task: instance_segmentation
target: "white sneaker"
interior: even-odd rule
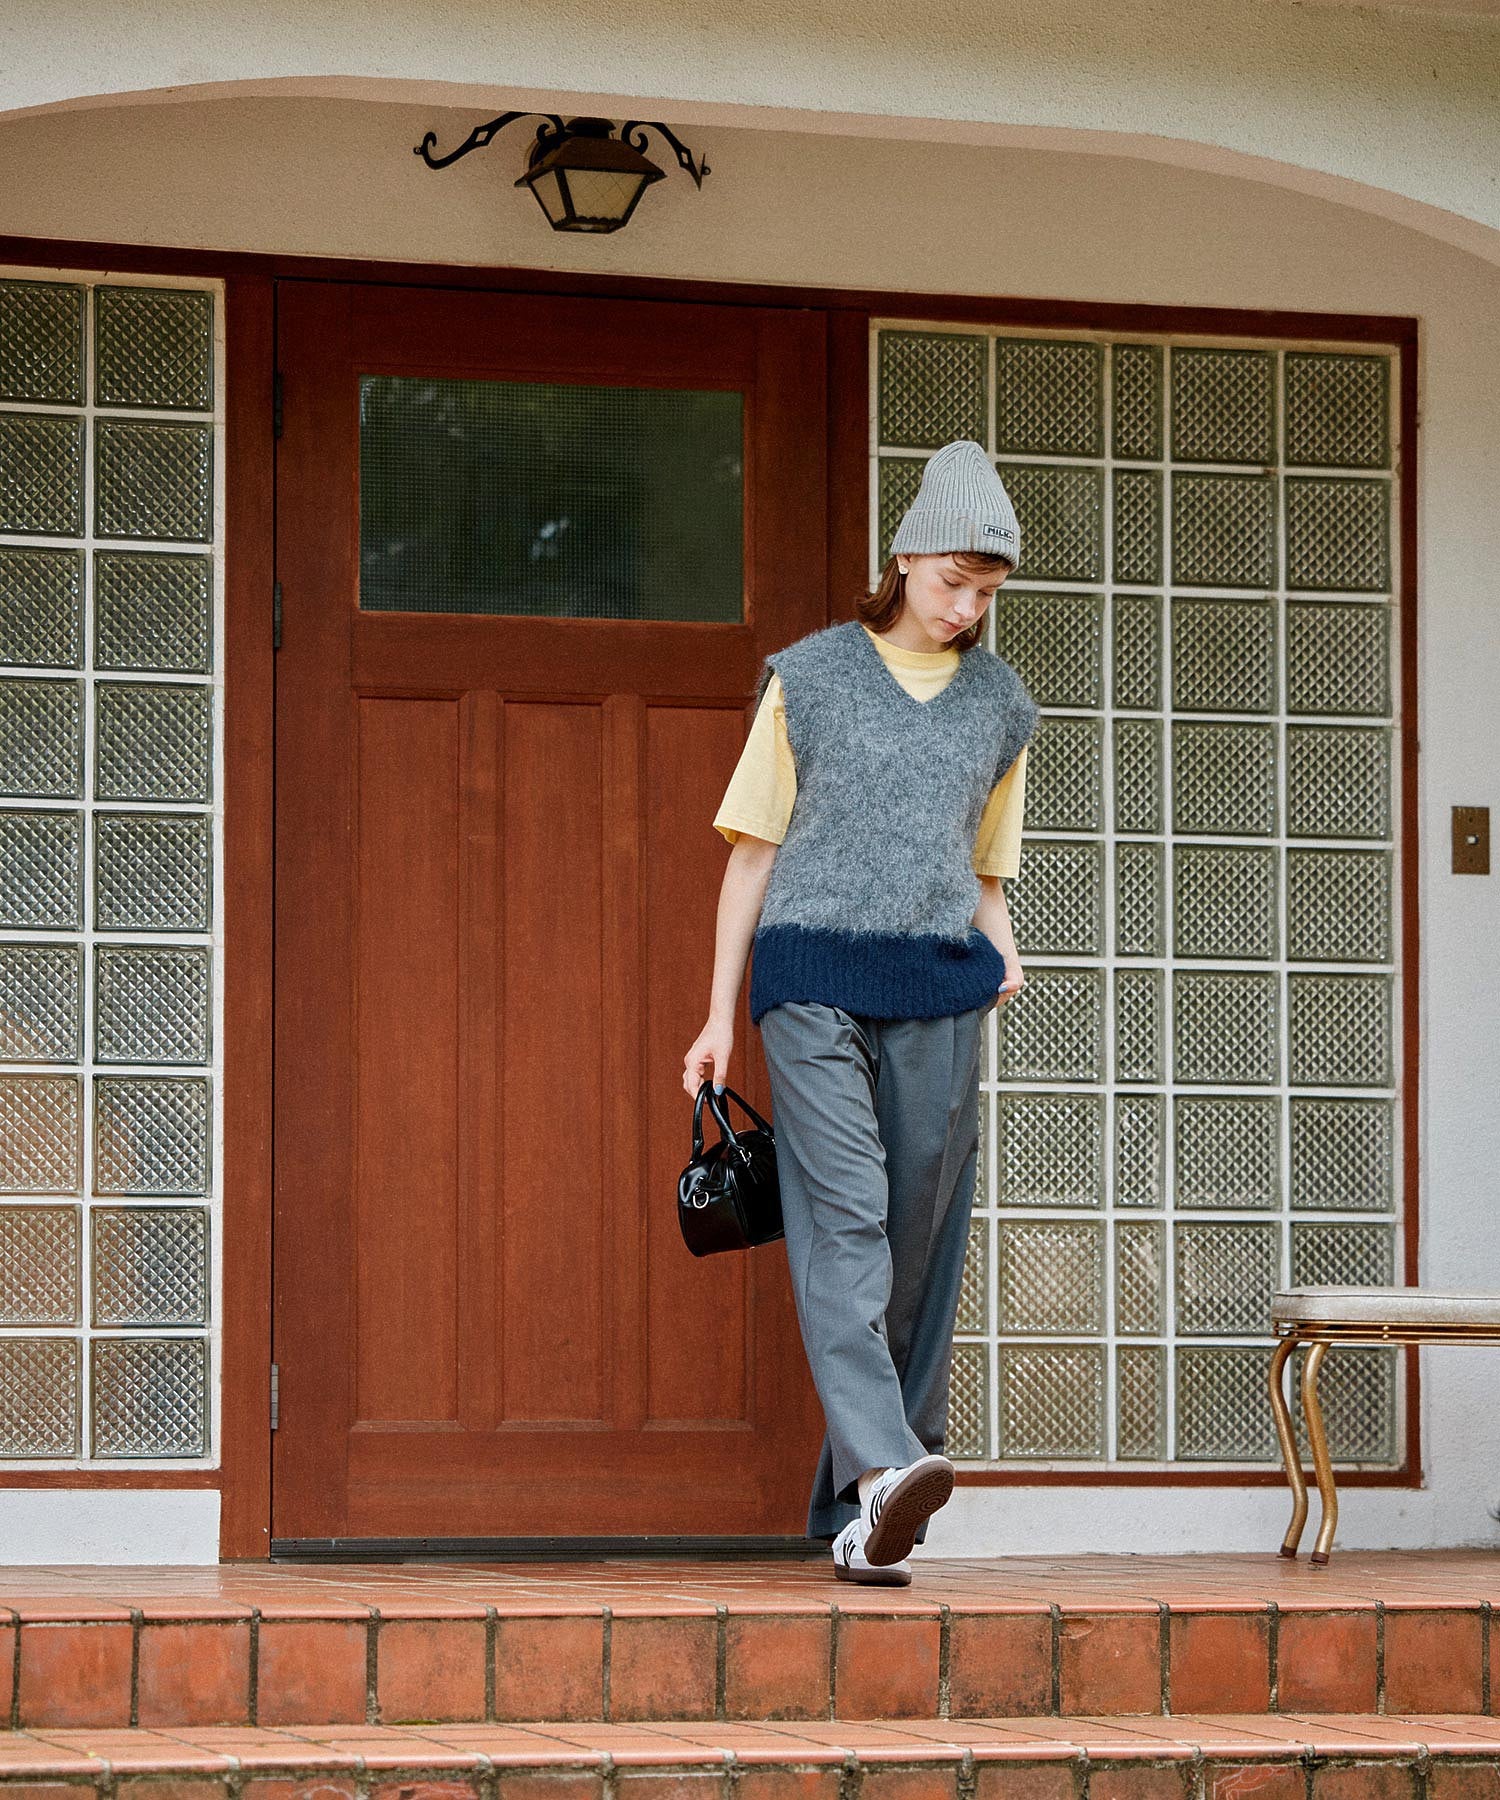
[[[856,1518],[843,1528],[833,1541],[832,1548],[835,1576],[841,1580],[876,1585],[905,1586],[911,1583],[911,1563],[906,1560],[876,1566],[870,1563],[864,1554],[862,1519]]]
[[[947,1501],[954,1487],[955,1467],[945,1455],[929,1454],[904,1467],[888,1469],[871,1484],[862,1507],[863,1553],[872,1566],[892,1565],[909,1556],[921,1523]]]

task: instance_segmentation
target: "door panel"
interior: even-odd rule
[[[800,1348],[781,1247],[697,1261],[683,1247],[671,1206],[691,1122],[680,1057],[703,1021],[725,847],[710,822],[741,746],[760,656],[826,621],[823,321],[798,311],[288,283],[278,300],[286,427],[278,458],[278,559],[285,623],[278,658],[275,1333],[282,1410],[273,1453],[276,1538],[800,1533],[821,1420]],[[360,377],[374,375],[727,391],[743,395],[744,618],[740,620],[360,610]],[[732,1080],[769,1111],[759,1047],[742,997]]]
[[[647,1042],[651,1067],[669,1066],[692,996],[683,992],[683,973],[702,962],[700,907],[682,904],[682,895],[714,891],[719,858],[711,838],[704,844],[701,821],[712,818],[723,794],[722,770],[732,769],[743,740],[739,714],[728,710],[657,706],[647,711],[644,767],[650,791],[659,798],[646,813],[644,912],[652,921],[647,979]],[[735,1255],[697,1259],[680,1255],[671,1235],[681,1233],[671,1207],[648,1207],[647,1418],[661,1427],[688,1422],[744,1428],[753,1421],[753,1402],[749,1382],[754,1318]],[[668,1108],[651,1143],[650,1192],[671,1192],[684,1160],[681,1129]],[[704,1308],[717,1326],[711,1333],[682,1333],[678,1323]],[[684,850],[694,851],[689,868],[681,865]]]
[[[459,1248],[457,1141],[460,1097],[453,1055],[456,1036],[459,807],[456,800],[457,704],[447,700],[365,698],[355,701],[357,827],[353,841],[356,1083],[352,1183],[357,1271],[356,1423],[363,1425],[416,1420],[457,1426],[460,1417],[456,1357]],[[421,1070],[421,1102],[413,1093],[411,1074]],[[421,1230],[409,1228],[419,1206]]]

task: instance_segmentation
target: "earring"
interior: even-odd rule
[[[910,573],[907,565],[898,565],[899,573],[904,576]]]

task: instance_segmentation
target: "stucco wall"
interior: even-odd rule
[[[1209,166],[1245,157],[1279,164],[1278,177],[1334,193],[1341,183],[1363,185],[1368,204],[1411,220],[1430,210],[1429,227],[1488,255],[1486,229],[1500,225],[1500,22],[1492,14],[1255,0],[1033,0],[1015,8],[968,0],[915,8],[903,0],[644,0],[627,10],[567,3],[541,10],[514,0],[264,0],[231,9],[207,0],[133,0],[129,6],[79,8],[59,0],[13,0],[0,14],[0,113],[140,94],[175,100],[244,83],[284,91],[469,104],[492,111],[538,103],[673,121],[993,140],[1017,133],[1057,134],[1049,149],[1084,144]]]
[[[1449,807],[1498,803],[1500,636],[1493,589],[1500,558],[1500,272],[1482,260],[1360,209],[1225,175],[1102,156],[714,128],[687,134],[714,166],[701,194],[677,171],[648,195],[630,228],[608,239],[574,239],[549,232],[529,196],[512,188],[528,128],[443,175],[426,172],[409,148],[430,124],[452,143],[472,119],[408,107],[243,98],[232,102],[52,114],[0,125],[0,185],[8,230],[45,235],[751,280],[1095,299],[1418,314],[1422,322],[1421,699],[1422,1124],[1419,1139],[1427,1281],[1500,1287],[1500,1124],[1493,1047],[1500,1033],[1500,898],[1494,881],[1447,874]],[[932,1530],[928,1553],[1265,1548],[1280,1540],[1286,1501],[1277,1489],[962,1489]],[[1500,1416],[1492,1402],[1498,1365],[1482,1350],[1450,1350],[1426,1358],[1426,1489],[1347,1493],[1339,1540],[1345,1547],[1486,1542],[1497,1533],[1486,1508],[1500,1496]],[[52,1560],[67,1553],[51,1527],[65,1512],[0,1492],[0,1540],[12,1558]],[[141,1552],[150,1511],[130,1507],[114,1553]]]

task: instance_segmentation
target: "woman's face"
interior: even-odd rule
[[[967,573],[952,553],[908,554],[904,559],[908,569],[905,585],[906,605],[936,646],[943,646],[982,617],[1010,570],[1004,568]]]

